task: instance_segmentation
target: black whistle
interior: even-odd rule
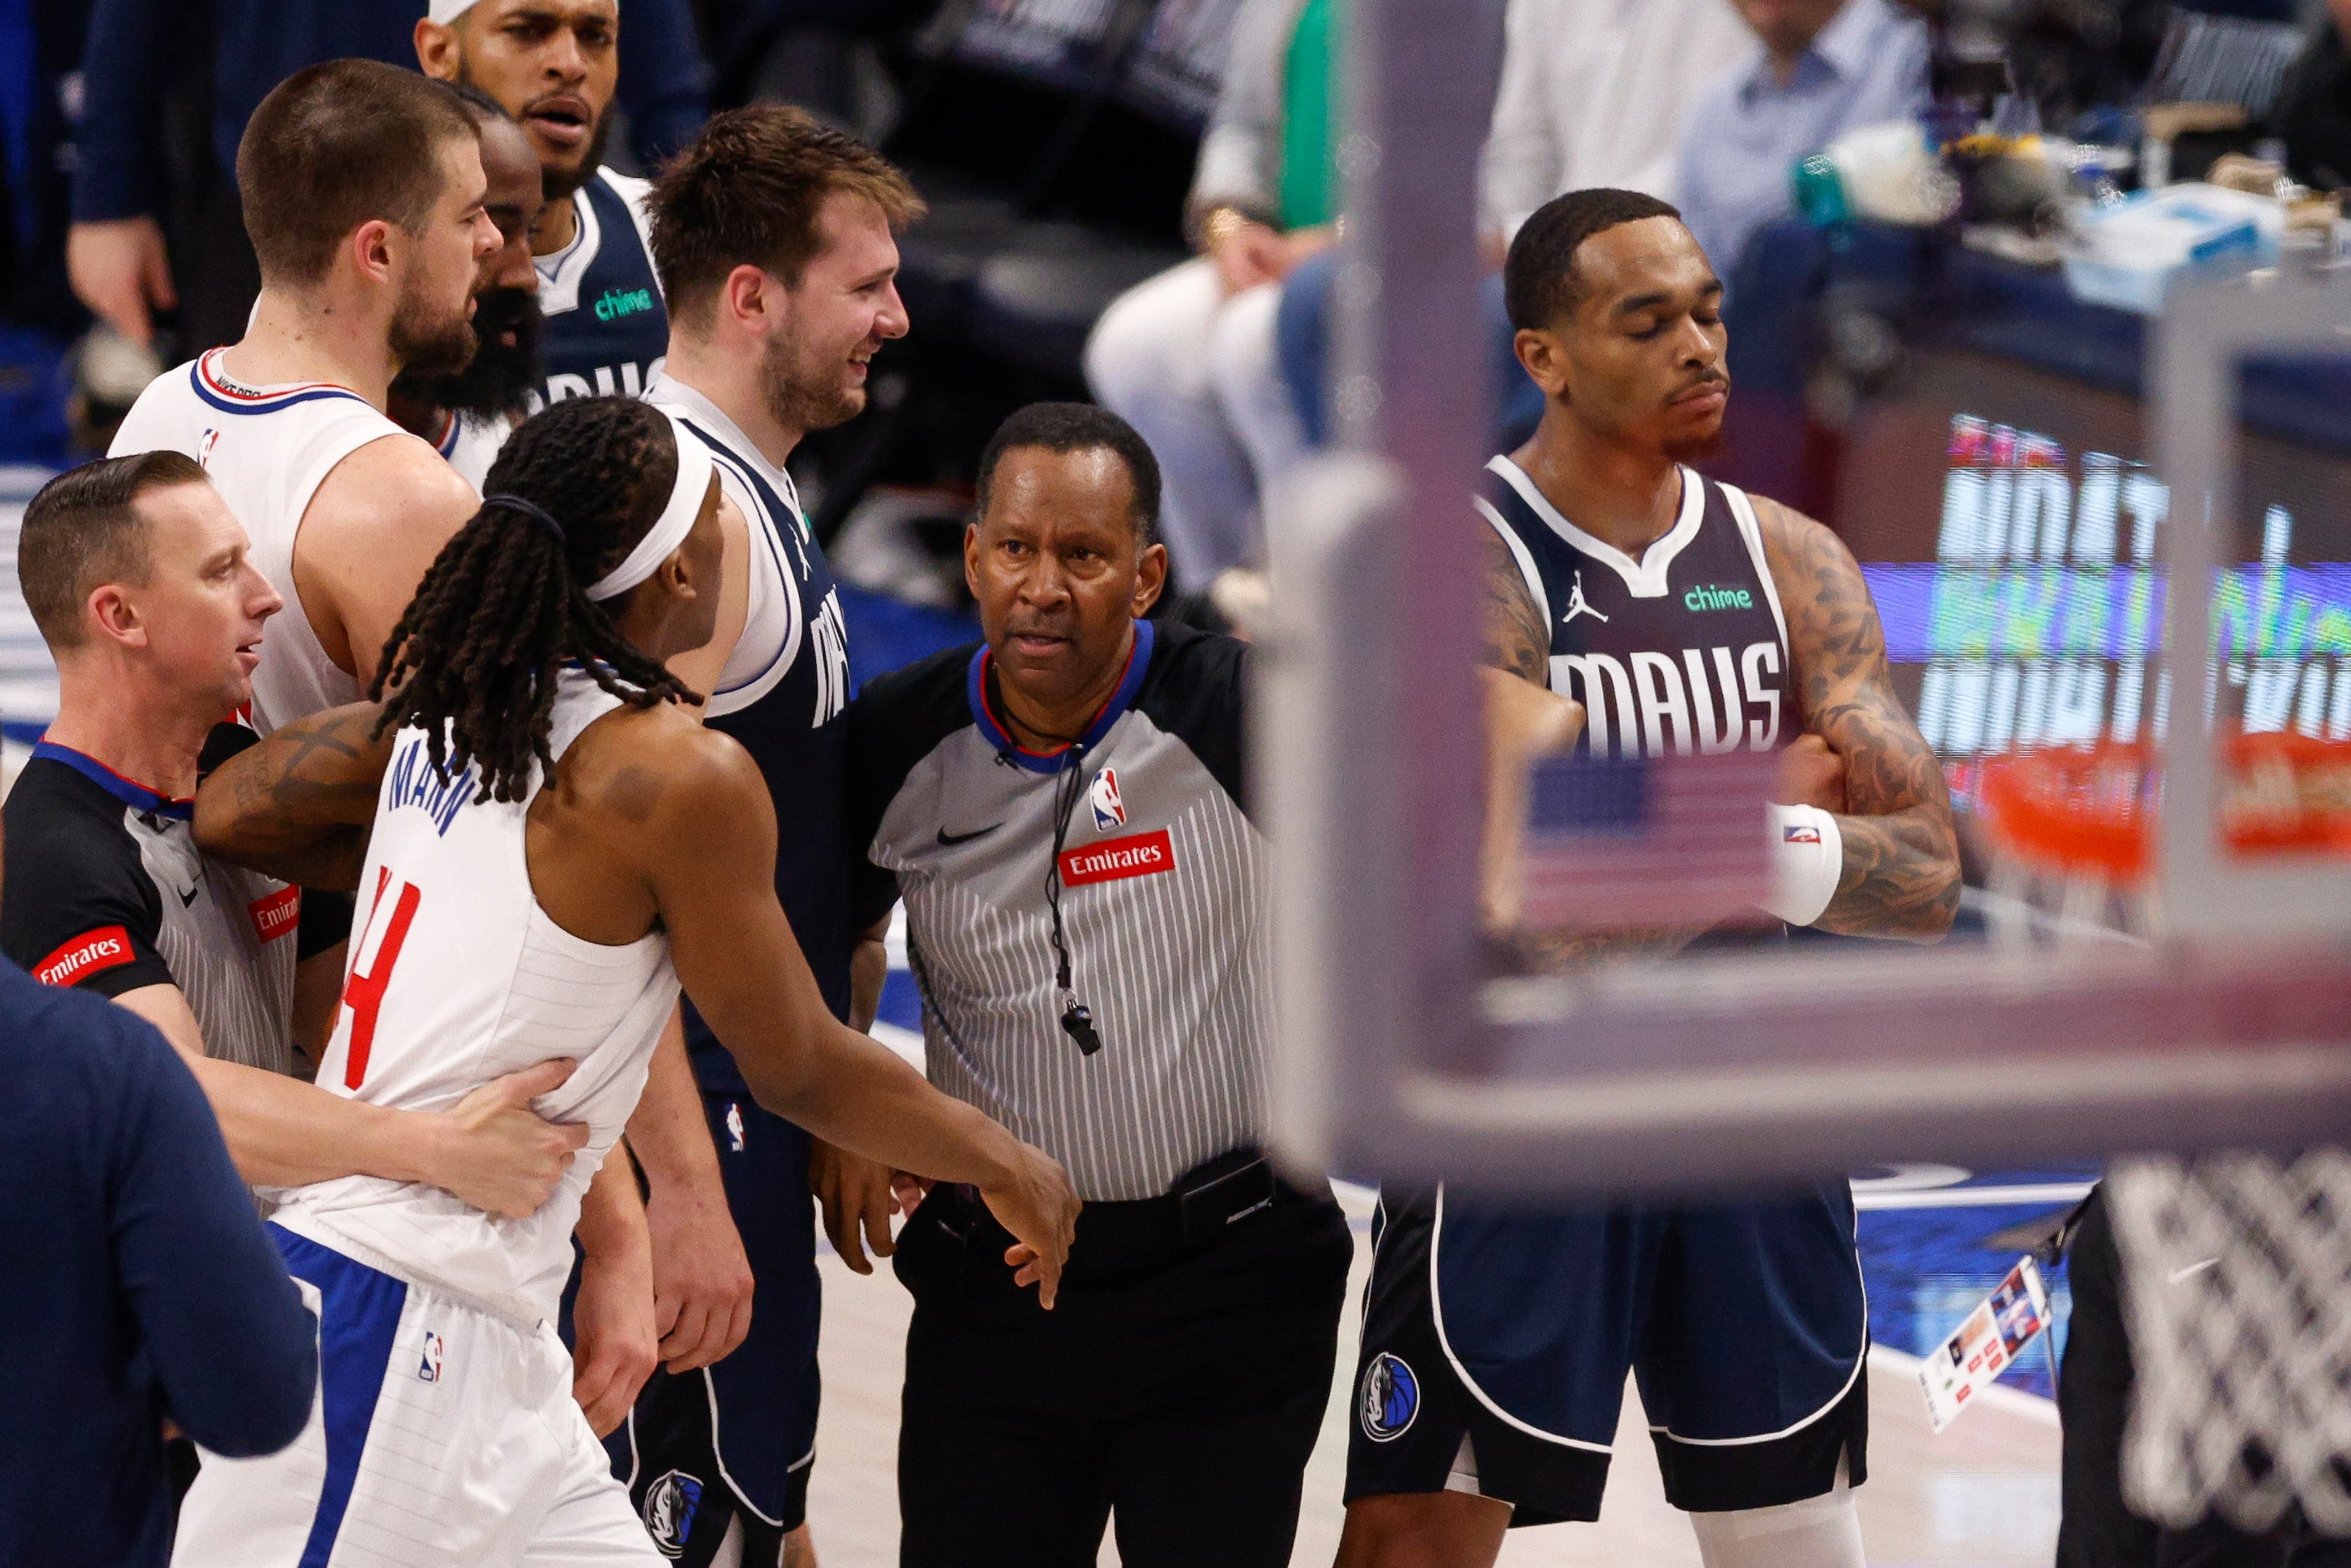
[[[1072,1002],[1061,1016],[1061,1027],[1076,1042],[1083,1055],[1091,1056],[1102,1049],[1102,1040],[1093,1022],[1091,1009],[1083,1004]]]

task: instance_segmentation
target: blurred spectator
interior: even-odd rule
[[[1481,214],[1489,258],[1497,267],[1520,225],[1535,208],[1569,191],[1598,187],[1626,188],[1674,202],[1676,150],[1684,125],[1713,81],[1751,58],[1756,42],[1730,0],[1510,0],[1501,80],[1481,171]]]
[[[7,1412],[0,1414],[0,1563],[98,1568],[163,1568],[172,1534],[162,1423],[169,1419],[213,1453],[242,1458],[277,1451],[298,1437],[309,1416],[317,1376],[315,1325],[261,1225],[193,1073],[153,1027],[98,997],[38,985],[16,965],[0,959],[0,1069],[10,1087],[0,1111],[0,1249],[8,1284],[0,1293],[0,1337],[19,1347]]]
[[[1258,500],[1260,485],[1295,459],[1303,439],[1273,361],[1273,323],[1280,282],[1301,261],[1332,244],[1341,193],[1334,162],[1343,0],[1244,0],[1216,115],[1200,149],[1187,219],[1201,255],[1130,290],[1107,309],[1088,343],[1084,368],[1096,397],[1134,423],[1158,455],[1165,476],[1162,528],[1180,588],[1199,591],[1224,570],[1262,557]]]
[[[1683,126],[1713,81],[1753,57],[1756,43],[1729,0],[1511,0],[1508,10],[1501,79],[1481,169],[1481,250],[1496,268],[1520,224],[1537,207],[1567,191],[1596,187],[1629,188],[1669,201],[1675,199],[1675,155]],[[1278,356],[1297,415],[1311,445],[1331,440],[1326,398],[1332,340],[1332,293],[1339,259],[1334,253],[1306,261],[1286,281],[1277,321]],[[1519,367],[1498,276],[1484,289],[1497,418],[1496,450],[1512,450],[1530,434],[1541,412],[1541,392]]]
[[[269,89],[297,69],[329,59],[356,56],[411,67],[418,0],[216,0],[214,6],[211,183],[202,196],[175,270],[165,244],[157,110],[175,65],[174,42],[187,8],[176,0],[99,0],[92,11],[73,190],[68,265],[76,292],[94,313],[137,344],[151,340],[152,310],[179,308],[183,354],[236,340],[259,286],[234,186],[235,152],[246,119]],[[690,139],[703,117],[707,80],[687,0],[628,0],[632,16],[621,45],[622,101],[630,112],[632,145],[649,165]]]
[[[2351,53],[2346,53],[2346,37],[2351,34],[2351,0],[2327,0],[2325,11],[2317,20],[2310,42],[2286,77],[2273,121],[2273,131],[2285,144],[2289,172],[2294,179],[2325,192],[2351,186]]]
[[[1680,152],[1677,202],[1687,223],[1719,274],[1728,277],[1738,266],[1750,236],[1762,225],[1792,211],[1792,166],[1850,130],[1920,116],[1928,101],[1929,35],[1926,22],[1884,0],[1732,0],[1763,47],[1753,63],[1717,81],[1693,112]]]

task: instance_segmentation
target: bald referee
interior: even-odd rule
[[[899,1236],[895,1267],[914,1297],[898,1459],[904,1565],[1092,1565],[1111,1513],[1129,1568],[1288,1563],[1306,1464],[1327,1402],[1351,1238],[1326,1188],[1302,1192],[1278,1178],[1259,1148],[1271,1018],[1263,841],[1242,774],[1247,649],[1239,643],[1143,620],[1165,582],[1156,461],[1126,423],[1091,405],[1038,404],[1008,420],[984,455],[965,562],[987,640],[872,682],[850,709],[852,832],[865,859],[861,925],[904,899],[933,1082],[994,1115],[1065,1164],[1086,1204],[1056,1309],[1046,1313],[1014,1287],[994,1223],[967,1191],[934,1187]]]

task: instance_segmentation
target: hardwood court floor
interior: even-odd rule
[[[1924,1568],[1927,1564],[2001,1568],[2045,1565],[2052,1560],[2057,1517],[2058,1430],[2046,1404],[2018,1396],[1980,1405],[1939,1437],[1930,1434],[1907,1361],[1882,1354],[1872,1364],[1871,1479],[1859,1492],[1865,1535],[1872,1568]],[[896,1549],[894,1455],[898,1394],[909,1299],[885,1269],[860,1278],[824,1252],[823,1410],[810,1506],[811,1526],[823,1568],[894,1568]],[[1665,1504],[1636,1400],[1629,1398],[1602,1521],[1512,1531],[1500,1561],[1510,1568],[1698,1568],[1698,1554],[1684,1518]],[[1338,1387],[1310,1469],[1295,1566],[1328,1568],[1339,1537],[1347,1399]],[[1356,1267],[1339,1356],[1342,1379],[1351,1378],[1358,1328],[1356,1306],[1369,1250],[1359,1228]],[[1116,1551],[1106,1542],[1101,1562],[1116,1563]]]

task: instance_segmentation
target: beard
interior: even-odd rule
[[[576,167],[566,171],[547,165],[542,168],[543,198],[549,204],[570,198],[594,175],[602,164],[612,122],[610,106],[601,116]]]
[[[844,385],[839,362],[820,369],[808,363],[803,339],[794,331],[770,338],[763,351],[760,378],[763,402],[768,414],[786,428],[805,432],[827,429],[847,423],[865,408],[865,389]]]
[[[1664,443],[1664,455],[1675,462],[1687,464],[1703,463],[1720,456],[1727,448],[1728,441],[1725,423],[1719,421],[1709,431],[1690,436],[1668,440]]]
[[[463,306],[437,317],[421,291],[412,287],[402,294],[388,329],[388,346],[403,372],[426,377],[452,374],[463,371],[474,359],[479,344],[466,310]]]
[[[453,372],[426,372],[410,364],[392,383],[392,391],[414,401],[486,419],[519,409],[541,377],[539,344],[543,320],[534,289],[494,288],[478,295],[472,329],[478,344],[470,363]],[[508,332],[515,338],[512,346],[502,340]]]

